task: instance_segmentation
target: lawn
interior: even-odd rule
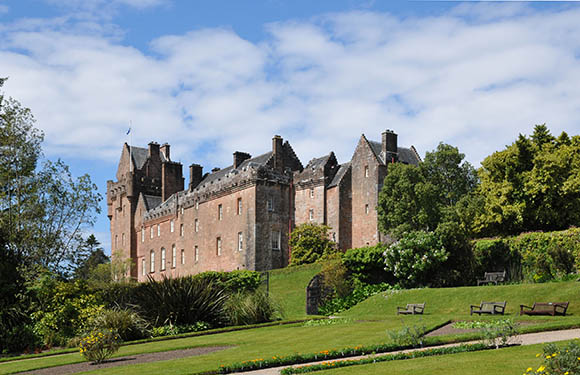
[[[519,303],[530,304],[534,301],[570,301],[570,316],[553,318],[549,317],[520,318],[533,321],[536,329],[560,328],[566,326],[580,326],[580,295],[577,291],[578,285],[575,281],[555,283],[434,289],[423,289],[399,291],[386,297],[382,294],[370,298],[352,309],[340,314],[348,320],[342,323],[324,326],[306,326],[296,324],[258,328],[241,331],[124,346],[117,356],[182,349],[210,345],[231,346],[230,349],[201,356],[161,362],[118,367],[99,371],[104,374],[172,374],[195,373],[217,369],[220,365],[273,356],[283,356],[299,353],[311,353],[329,349],[386,343],[390,341],[386,330],[398,329],[404,325],[424,325],[430,328],[440,325],[449,320],[469,319],[469,305],[478,303],[482,300],[507,300],[507,315],[518,319]],[[304,284],[316,270],[306,267],[299,269],[296,275],[276,271],[271,277],[271,292],[273,296],[285,299],[293,318],[303,316]],[[0,374],[4,374],[69,363],[79,362],[81,358],[77,353],[0,363]],[[521,363],[526,368],[535,363],[535,354],[539,349],[526,348],[501,349],[512,350],[519,362],[514,362],[513,367],[522,373]],[[424,316],[396,316],[396,307],[412,302],[427,302]],[[481,361],[480,366],[493,366],[491,356],[504,351],[489,352],[458,355],[457,368],[462,368],[461,361]],[[395,366],[411,366],[410,362],[431,360],[433,364],[441,359],[426,359],[408,361]],[[528,350],[533,352],[529,359],[523,353]],[[503,371],[493,371],[490,373],[508,373]],[[526,330],[535,327],[526,325]]]
[[[270,272],[270,287],[269,285],[270,294],[282,307],[284,311],[286,319],[298,319],[307,317],[305,304],[306,298],[306,287],[310,281],[322,268],[320,264],[305,265],[274,270]]]

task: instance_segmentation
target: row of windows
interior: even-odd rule
[[[280,231],[271,231],[271,244],[272,250],[280,250],[280,245],[281,235]],[[161,247],[160,271],[166,271],[166,249]],[[156,269],[155,264],[155,251],[151,249],[149,258],[150,262],[149,272],[154,273]],[[216,256],[222,256],[222,241],[221,237],[216,237]],[[172,254],[171,267],[175,269],[177,260],[176,247],[174,244],[172,247]],[[243,251],[244,240],[243,239],[243,232],[238,232],[238,251]],[[196,244],[194,247],[194,260],[197,264],[199,260],[199,249]],[[145,257],[142,260],[142,275],[146,275],[147,270]],[[185,250],[181,248],[181,264],[185,265]]]

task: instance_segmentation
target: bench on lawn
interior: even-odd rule
[[[397,307],[397,314],[413,314],[411,315],[419,314],[423,314],[424,309],[425,307],[425,303],[421,303],[419,304],[407,304],[405,308],[401,307]]]
[[[477,282],[477,285],[494,283],[496,285],[500,282],[504,282],[506,277],[506,271],[502,271],[504,272],[485,272],[484,277],[484,278],[480,280],[478,278]]]
[[[535,302],[532,307],[524,305],[520,305],[520,315],[552,315],[550,316],[561,315],[565,317],[569,302],[557,302],[541,303]]]
[[[479,305],[470,305],[470,315],[475,313],[479,315],[484,314],[490,314],[494,315],[499,314],[504,315],[506,305],[506,301],[502,302],[483,302]]]

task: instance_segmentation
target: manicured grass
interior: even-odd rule
[[[284,310],[286,319],[297,319],[306,317],[306,308],[305,304],[306,298],[306,288],[311,279],[321,270],[322,266],[319,264],[309,264],[270,271],[270,295],[281,305]]]
[[[396,306],[404,306],[408,303],[426,303],[425,316],[434,315],[445,315],[451,319],[466,318],[470,312],[470,305],[477,305],[482,301],[507,301],[506,316],[519,316],[519,304],[531,305],[534,301],[541,302],[556,302],[569,301],[570,303],[567,314],[580,316],[580,294],[578,290],[579,286],[578,282],[572,281],[570,282],[558,282],[538,284],[523,284],[492,286],[447,288],[429,289],[431,288],[396,291],[385,298],[385,293],[374,296],[361,303],[340,315],[347,317],[354,317],[363,316],[367,318],[381,319],[396,316]],[[547,318],[553,321],[554,317]],[[538,316],[531,319],[537,320]],[[475,314],[473,319],[478,318]],[[547,317],[540,317],[541,320]]]
[[[312,374],[337,375],[345,374],[354,375],[381,374],[398,375],[419,374],[442,375],[456,374],[469,375],[487,375],[491,374],[514,375],[522,375],[529,366],[535,369],[542,363],[541,358],[537,358],[536,354],[542,352],[543,344],[511,347],[495,350],[490,350],[468,353],[464,353],[422,358],[354,366],[316,372]],[[558,344],[563,345],[565,341]]]

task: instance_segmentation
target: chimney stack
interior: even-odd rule
[[[150,142],[148,145],[148,154],[149,158],[153,159],[154,158],[159,159],[159,154],[160,148],[158,143],[154,142]]]
[[[281,136],[277,135],[275,135],[272,140],[272,151],[274,158],[274,168],[277,169],[282,169],[283,165],[282,158],[282,150],[283,140]]]
[[[382,133],[382,152],[386,155],[388,154],[386,153],[397,154],[398,152],[397,135],[393,130],[387,129],[386,131]]]
[[[238,151],[237,151],[233,153],[233,168],[236,169],[246,160],[251,158],[251,156],[250,154]]]
[[[160,148],[161,154],[162,152],[164,156],[166,161],[170,161],[170,146],[168,143],[164,143]]]
[[[192,164],[189,166],[190,174],[190,178],[189,189],[190,191],[194,189],[198,186],[202,179],[203,175],[203,168],[201,165],[197,164]]]

